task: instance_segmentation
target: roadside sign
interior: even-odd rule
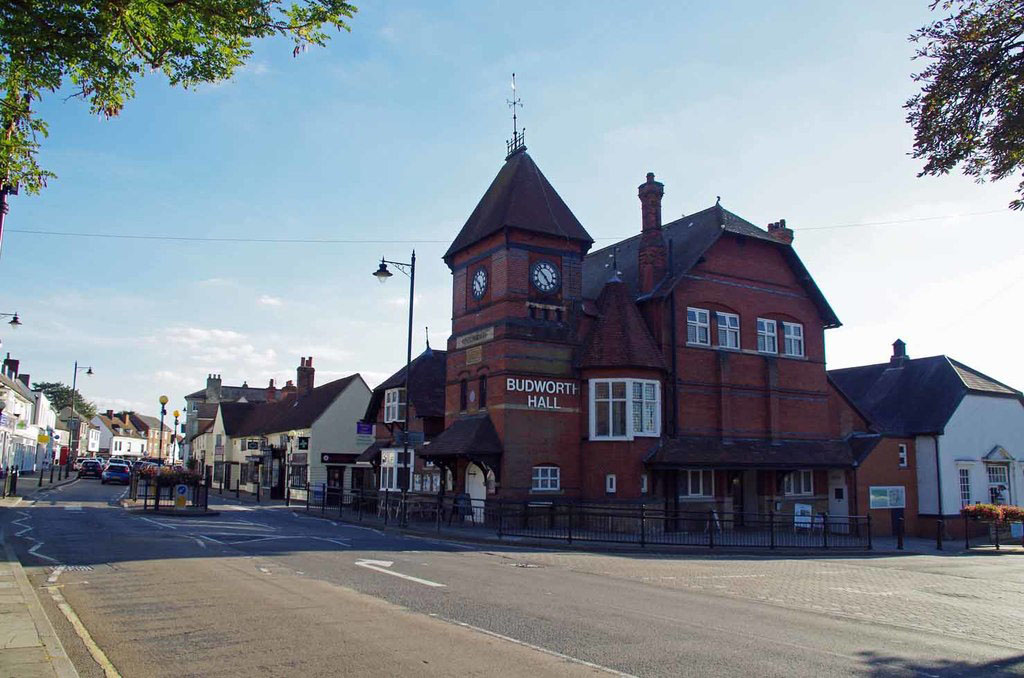
[[[188,486],[184,484],[178,484],[175,489],[175,509],[183,509],[186,507],[187,501]]]
[[[50,441],[50,437],[46,434],[40,433],[37,438],[37,442],[41,444],[46,444]]]

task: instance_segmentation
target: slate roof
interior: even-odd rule
[[[189,442],[193,441],[197,438],[210,431],[214,424],[214,420],[210,419],[202,422],[199,426],[195,434],[188,437],[187,440]]]
[[[495,428],[488,414],[484,413],[461,417],[454,422],[421,451],[421,455],[428,458],[463,456],[493,456],[502,454],[502,445]]]
[[[409,399],[418,417],[443,417],[445,412],[445,392],[447,352],[428,348],[412,360],[409,384]],[[384,397],[384,391],[393,388],[404,387],[406,369],[404,365],[400,370],[392,375],[373,390],[363,421],[376,422]]]
[[[104,413],[95,415],[115,436],[146,439],[146,435],[140,431],[136,429],[130,421],[117,416],[110,418]]]
[[[835,440],[813,441],[780,441],[775,443],[766,439],[733,440],[727,443],[717,437],[684,437],[665,439],[655,446],[645,459],[645,463],[652,468],[706,467],[727,468],[773,468],[781,470],[801,468],[825,468],[852,467],[854,460],[853,450],[848,441]]]
[[[663,225],[662,230],[666,242],[671,242],[672,271],[646,298],[660,298],[668,295],[718,239],[726,232],[768,242],[780,248],[785,258],[817,307],[826,327],[839,327],[841,323],[791,245],[778,240],[762,229],[727,210],[719,204]],[[583,261],[583,297],[595,300],[601,292],[610,272],[606,266],[615,247],[619,248],[616,256],[617,270],[634,300],[640,297],[639,286],[638,253],[640,233],[630,238],[588,254]]]
[[[456,253],[486,237],[508,228],[515,228],[590,243],[594,241],[524,149],[509,157],[444,255],[446,261]]]
[[[1024,402],[1022,393],[944,355],[915,359],[907,359],[899,366],[887,363],[831,370],[827,373],[833,382],[869,419],[871,424],[882,433],[897,436],[940,434],[965,395],[969,393],[1015,398]]]
[[[260,403],[247,403],[229,402],[220,404],[225,431],[230,437],[247,436],[255,436],[311,427],[341,393],[357,380],[362,381],[361,375],[355,374],[327,383],[313,389],[307,395],[300,397],[290,394],[280,401]]]
[[[599,316],[584,344],[581,362],[582,367],[634,367],[666,370],[663,357],[635,303],[630,297],[625,285],[617,276],[606,284],[597,301]]]
[[[221,394],[220,398],[222,402],[230,402],[239,400],[244,397],[247,402],[266,402],[266,388],[243,386],[232,386],[228,385],[221,387]],[[206,394],[206,389],[204,388],[184,396],[185,400],[205,400]]]

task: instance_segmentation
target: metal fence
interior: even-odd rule
[[[653,546],[674,546],[811,549],[872,549],[871,517],[857,516],[729,513],[714,511],[679,511],[636,504],[619,505],[578,502],[549,502],[469,499],[466,495],[439,495],[382,491],[347,491],[322,485],[307,488],[307,511],[333,517],[421,527],[479,529],[492,531],[498,538],[525,538],[572,542],[598,542]]]
[[[177,495],[176,486],[160,486],[145,479],[138,479],[135,484],[136,496],[143,501],[143,510],[168,510],[174,508]],[[186,508],[199,509],[208,509],[208,488],[204,483],[186,484],[185,502]]]
[[[1018,521],[992,520],[977,520],[963,516],[964,549],[969,550],[973,548],[987,548],[994,547],[997,551],[1006,545],[1017,544],[1024,545],[1024,524]]]

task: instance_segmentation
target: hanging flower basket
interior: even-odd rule
[[[961,514],[973,520],[980,520],[996,522],[1017,522],[1024,521],[1024,507],[1004,505],[984,504],[977,504],[962,507]]]

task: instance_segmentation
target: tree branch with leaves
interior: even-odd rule
[[[254,40],[276,36],[291,38],[294,44],[293,57],[309,45],[324,46],[329,39],[328,29],[351,30],[347,20],[353,18],[357,8],[342,0],[89,0],[70,2],[62,0],[0,0],[0,187],[15,186],[28,193],[37,193],[56,175],[40,166],[36,158],[49,129],[33,107],[47,91],[52,93],[69,84],[74,87],[71,96],[87,100],[92,113],[110,117],[117,116],[135,93],[135,81],[150,72],[162,72],[172,86],[188,88],[229,79],[252,56]]]
[[[907,120],[915,130],[913,157],[926,160],[918,176],[947,174],[959,165],[965,174],[979,181],[1003,179],[1024,170],[1024,0],[933,0],[931,9],[950,13],[914,32],[909,39],[918,46],[913,59],[927,61],[925,69],[913,76],[922,89],[906,102]],[[1017,187],[1018,197],[1008,205],[1015,210],[1024,209],[1024,184],[1024,180]]]

